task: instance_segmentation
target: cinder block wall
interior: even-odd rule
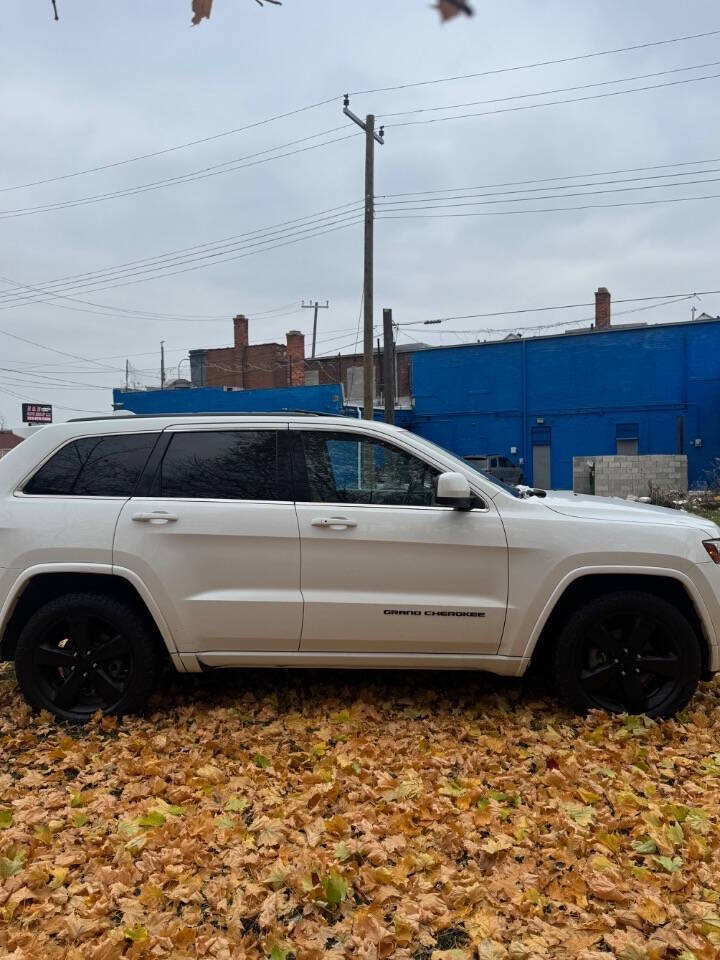
[[[637,496],[648,496],[650,483],[664,491],[688,492],[688,474],[687,455],[649,455],[644,456],[606,456],[573,458],[573,491],[579,493],[594,493],[599,496],[613,496],[626,497],[631,494]],[[588,464],[594,464],[594,491],[592,485],[592,467]]]

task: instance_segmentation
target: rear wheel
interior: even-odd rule
[[[555,674],[560,695],[582,713],[595,707],[613,713],[647,714],[652,717],[668,717],[682,709],[692,697],[700,678],[701,660],[698,639],[690,623],[676,607],[653,594],[622,592],[596,598],[577,610],[569,619],[559,638],[555,654]]]
[[[59,597],[45,604],[28,620],[19,637],[15,654],[15,668],[20,687],[26,699],[34,708],[50,710],[58,719],[84,723],[99,710],[106,714],[122,714],[135,711],[142,707],[152,691],[158,671],[158,655],[155,640],[147,624],[132,605],[109,596],[89,594],[73,594]]]

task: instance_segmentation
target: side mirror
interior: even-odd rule
[[[436,495],[436,504],[453,507],[459,510],[471,510],[473,505],[473,498],[468,480],[462,474],[454,472],[445,472],[438,477]]]

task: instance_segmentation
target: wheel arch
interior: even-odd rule
[[[676,605],[690,623],[697,637],[701,653],[703,677],[708,678],[712,675],[716,638],[705,604],[693,584],[679,572],[663,570],[656,573],[640,571],[606,572],[592,571],[581,572],[560,585],[546,606],[524,654],[532,668],[548,663],[562,627],[572,613],[585,603],[608,593],[627,591],[640,591],[657,596]]]
[[[27,570],[18,578],[0,613],[0,661],[13,661],[18,637],[29,617],[43,604],[64,594],[82,592],[95,592],[112,596],[133,604],[152,628],[152,633],[156,640],[159,652],[165,659],[176,653],[176,648],[170,631],[158,607],[141,582],[136,582],[136,578],[116,572],[109,568],[74,569],[45,567]]]

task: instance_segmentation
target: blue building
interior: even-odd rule
[[[720,450],[720,318],[705,318],[690,322],[654,325],[612,326],[550,336],[417,350],[412,356],[412,410],[398,411],[397,423],[461,455],[499,454],[521,462],[528,482],[545,487],[572,489],[572,458],[619,454],[687,454],[690,485],[704,482]],[[140,413],[227,412],[302,410],[358,416],[357,408],[343,407],[343,390],[338,384],[241,391],[219,387],[115,392],[115,407]]]
[[[410,429],[462,455],[495,453],[523,460],[528,482],[560,489],[572,489],[572,457],[623,454],[687,454],[690,485],[702,482],[720,453],[720,319],[712,319],[682,323],[606,328],[541,337],[422,350],[413,355],[412,377],[414,406]]]

